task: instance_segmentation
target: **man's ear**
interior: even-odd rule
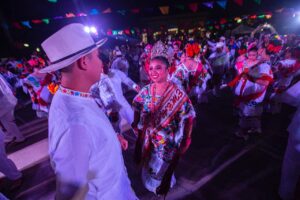
[[[77,60],[77,64],[79,69],[86,71],[88,67],[87,62],[87,58],[88,60],[87,56],[85,56],[81,57],[81,58]]]

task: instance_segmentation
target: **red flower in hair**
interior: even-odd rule
[[[198,43],[194,43],[193,46],[193,50],[195,55],[199,54],[200,50],[199,44]]]
[[[187,44],[185,48],[186,49],[186,53],[188,57],[193,57],[198,54],[199,54],[200,50],[199,44],[197,43],[193,43],[195,44]]]
[[[192,45],[191,44],[187,44],[185,50],[186,48],[186,53],[188,57],[194,57],[194,50]]]

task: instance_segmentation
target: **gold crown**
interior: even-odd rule
[[[168,59],[168,55],[166,46],[160,41],[159,41],[155,43],[151,51],[151,59],[153,59],[155,57],[160,56],[164,57]]]
[[[172,57],[173,55],[168,52],[168,50],[166,46],[167,45],[164,45],[162,41],[159,41],[155,43],[151,51],[151,59],[155,58],[153,57],[161,56],[166,58],[169,61],[170,65],[172,61]]]

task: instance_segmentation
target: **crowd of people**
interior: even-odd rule
[[[280,35],[263,30],[251,36],[209,38],[190,38],[183,40],[175,39],[162,39],[152,44],[124,45],[111,49],[103,47],[106,39],[95,42],[84,30],[84,26],[80,24],[71,24],[61,29],[42,43],[45,56],[35,53],[27,60],[6,59],[0,66],[0,134],[1,161],[0,169],[9,179],[18,180],[22,177],[5,153],[5,142],[21,142],[25,139],[14,122],[14,112],[17,102],[21,103],[25,95],[29,96],[37,117],[49,117],[49,153],[54,171],[57,176],[57,199],[70,199],[75,196],[84,199],[137,199],[130,185],[123,159],[121,149],[126,150],[129,144],[122,134],[121,120],[127,121],[136,136],[134,160],[141,169],[141,175],[145,188],[158,195],[165,195],[176,183],[174,172],[180,158],[191,145],[193,125],[196,118],[195,105],[208,102],[207,95],[210,93],[219,99],[223,90],[231,88],[235,98],[234,105],[239,114],[239,121],[234,135],[246,141],[255,133],[264,134],[260,123],[263,112],[279,113],[282,102],[296,107],[299,105],[300,79],[300,37],[295,35]],[[292,199],[300,173],[299,167],[300,163],[299,140],[299,112],[297,112],[289,129],[290,137],[283,164],[281,183],[279,192],[282,199]],[[133,89],[137,94],[130,106],[123,93]]]

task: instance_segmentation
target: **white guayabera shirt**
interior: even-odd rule
[[[57,176],[57,199],[63,199],[63,196],[75,190],[77,191],[77,199],[102,199],[107,200],[111,199],[126,200],[132,200],[137,199],[131,187],[127,174],[123,159],[120,145],[116,135],[107,117],[94,100],[89,93],[82,93],[60,87],[53,99],[49,114],[49,152],[52,165]]]

